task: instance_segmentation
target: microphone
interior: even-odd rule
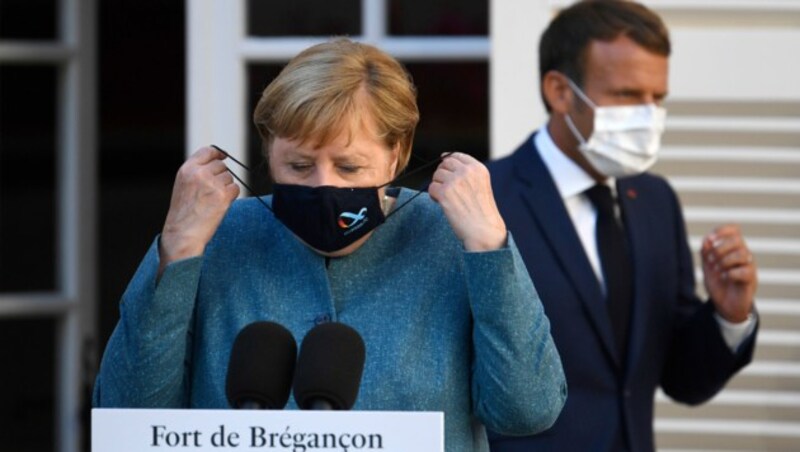
[[[293,394],[299,408],[306,410],[349,410],[354,404],[358,394],[365,358],[365,347],[362,338],[353,328],[341,323],[323,323],[311,329],[303,340],[297,364],[293,387]]]
[[[232,347],[226,380],[226,395],[231,407],[241,409],[282,409],[288,401],[297,352],[297,344],[291,333],[284,327],[274,322],[258,321],[248,325],[239,332]]]

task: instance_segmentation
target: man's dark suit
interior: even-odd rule
[[[634,297],[628,346],[628,360],[623,369],[615,346],[610,322],[601,288],[554,182],[530,137],[513,155],[489,164],[494,194],[501,213],[526,263],[551,323],[552,333],[566,372],[569,393],[566,405],[555,425],[538,436],[519,438],[494,437],[492,452],[515,452],[541,450],[568,451],[615,451],[620,445],[618,433],[628,431],[630,449],[637,451],[654,450],[652,427],[654,392],[659,385],[671,397],[684,403],[697,404],[706,401],[720,390],[731,376],[751,360],[755,339],[755,333],[733,354],[720,334],[711,303],[702,303],[696,296],[692,261],[679,201],[670,186],[662,178],[646,174],[617,180],[617,189],[631,250],[634,270]]]

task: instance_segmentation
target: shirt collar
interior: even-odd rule
[[[533,136],[534,144],[557,187],[562,199],[568,199],[579,195],[589,188],[595,185],[596,181],[591,177],[579,166],[557,147],[549,133],[545,125]],[[615,195],[615,178],[608,178],[605,182]]]

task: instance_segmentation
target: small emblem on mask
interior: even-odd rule
[[[362,224],[366,222],[367,218],[367,208],[363,206],[358,213],[344,212],[339,215],[338,220],[338,224],[340,228],[347,230],[346,234],[354,230],[359,228]]]

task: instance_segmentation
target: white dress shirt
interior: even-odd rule
[[[597,217],[596,209],[584,192],[598,183],[573,161],[564,154],[554,143],[546,127],[541,127],[534,137],[534,144],[553,179],[579,237],[586,255],[604,292],[605,286],[595,235],[595,228]],[[746,321],[736,324],[727,321],[715,313],[715,318],[720,326],[723,337],[732,351],[736,351],[739,345],[754,331],[756,324],[755,317],[751,314]],[[612,190],[612,194],[616,199],[616,179],[609,178],[604,182]]]

